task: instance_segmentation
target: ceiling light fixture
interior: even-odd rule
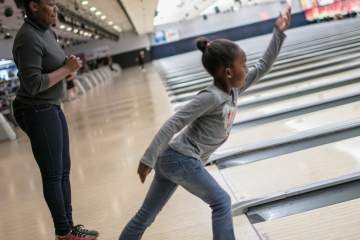
[[[123,31],[122,30],[119,26],[115,25],[114,28],[116,30],[119,32]]]

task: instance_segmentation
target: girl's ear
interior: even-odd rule
[[[225,75],[227,79],[231,79],[233,77],[233,73],[231,69],[232,68],[227,67],[226,69],[225,67]]]

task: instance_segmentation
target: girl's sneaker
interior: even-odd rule
[[[97,232],[98,231],[92,230],[85,229],[83,225],[77,225],[73,227],[72,232],[75,235],[84,236],[95,237],[95,238],[99,236],[99,233]]]

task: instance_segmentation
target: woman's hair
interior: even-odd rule
[[[206,38],[202,37],[196,40],[196,45],[199,50],[203,53],[202,58],[202,63],[205,68],[211,75],[215,77],[220,69],[228,67],[233,63],[237,55],[241,50],[238,45],[231,41],[226,39],[219,39],[211,41]]]
[[[30,2],[40,3],[41,0],[22,0],[22,5],[25,11],[25,13],[27,16],[31,16],[32,14],[30,7]]]

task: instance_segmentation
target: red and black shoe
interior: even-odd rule
[[[92,237],[84,235],[76,235],[72,233],[67,234],[69,235],[63,236],[58,236],[57,235],[56,240],[96,240],[96,237]]]
[[[95,237],[96,239],[99,235],[99,232],[95,230],[91,230],[85,229],[83,225],[77,225],[75,226],[74,226],[71,233],[75,235],[82,236]]]

